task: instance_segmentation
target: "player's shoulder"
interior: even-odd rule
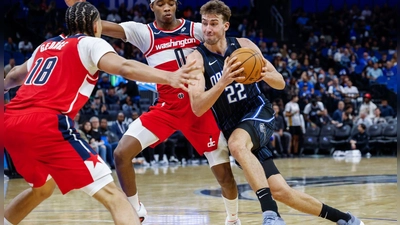
[[[67,37],[63,34],[61,34],[59,35],[48,39],[45,41],[61,41],[65,39]]]
[[[97,37],[89,36],[80,36],[79,38],[78,36],[79,44],[88,45],[109,45],[109,43],[105,40],[101,38]]]
[[[188,19],[181,18],[181,20],[187,23],[196,24],[200,24],[201,26],[201,23],[200,22],[196,22],[191,20],[186,20]]]
[[[181,20],[185,23],[187,24],[191,24],[190,25],[195,27],[195,29],[197,28],[201,28],[202,24],[200,22],[196,22],[182,18]]]
[[[196,60],[201,59],[202,61],[203,57],[201,53],[200,53],[198,48],[196,49],[191,53],[187,56],[187,59],[193,59],[191,60],[196,59]]]
[[[236,39],[241,46],[242,47],[252,47],[254,43],[249,39],[247,38],[236,38]]]
[[[150,23],[146,24],[142,23],[133,21],[125,21],[127,22],[122,22],[118,24],[124,29],[128,28],[135,29],[139,27],[146,27],[151,24],[153,23]]]

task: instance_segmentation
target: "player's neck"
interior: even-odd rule
[[[180,19],[176,19],[170,23],[163,23],[162,21],[158,20],[155,21],[155,24],[158,29],[163,30],[174,30],[181,25],[182,21]]]
[[[227,42],[225,37],[223,37],[215,44],[214,45],[210,45],[206,43],[204,43],[204,46],[210,51],[217,54],[224,56],[227,49]]]

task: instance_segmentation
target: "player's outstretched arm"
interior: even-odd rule
[[[27,61],[21,65],[13,67],[7,75],[5,79],[4,80],[4,93],[6,93],[9,89],[22,85],[28,72],[27,67]]]
[[[117,38],[125,40],[126,38],[125,33],[123,29],[119,24],[107,21],[102,21],[104,20],[101,21],[102,25],[102,34],[110,37]],[[87,0],[64,0],[67,6],[70,7],[76,3],[77,2],[84,2]]]
[[[263,81],[264,80],[270,86],[275,89],[280,90],[284,89],[285,85],[285,81],[284,81],[283,77],[270,62],[263,57],[264,65],[261,75]],[[260,50],[253,42],[246,38],[238,38],[238,41],[242,47],[248,47],[256,50],[262,55],[261,51]]]
[[[189,83],[191,79],[195,80],[199,79],[194,75],[189,74],[191,71],[197,68],[194,64],[195,64],[195,60],[188,63],[175,72],[170,72],[157,69],[149,66],[143,63],[133,60],[128,60],[120,56],[113,52],[109,52],[102,56],[97,65],[99,69],[107,73],[114,74],[118,74],[122,76],[127,79],[139,81],[144,82],[149,82],[161,84],[166,84],[171,86],[175,88],[181,88],[185,91],[189,91],[185,85]]]
[[[124,29],[120,25],[116,23],[103,20],[101,21],[102,27],[102,35],[108,36],[114,38],[123,39],[121,40],[126,40],[126,37]]]

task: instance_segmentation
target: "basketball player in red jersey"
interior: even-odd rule
[[[238,217],[238,190],[230,166],[229,155],[226,142],[217,125],[211,111],[206,112],[202,117],[198,117],[191,111],[188,93],[181,89],[172,87],[168,85],[157,85],[159,96],[157,104],[151,107],[149,112],[145,113],[132,123],[124,135],[114,153],[117,174],[122,188],[132,205],[137,211],[139,216],[143,219],[147,212],[139,200],[135,179],[135,173],[130,161],[148,146],[154,146],[168,138],[175,130],[180,130],[195,148],[200,155],[205,155],[214,174],[222,189],[222,195],[228,215],[224,224],[240,224]],[[155,22],[148,24],[133,22],[126,22],[117,24],[103,20],[103,35],[119,38],[126,41],[139,48],[144,54],[149,65],[162,70],[173,71],[185,64],[187,55],[193,51],[203,40],[200,23],[196,23],[182,19],[177,19],[175,15],[177,8],[177,0],[150,0],[150,7],[155,15]]]
[[[18,224],[37,206],[51,195],[57,184],[63,194],[75,189],[80,189],[100,202],[110,211],[115,224],[140,224],[138,216],[123,192],[119,190],[113,181],[110,170],[106,164],[90,146],[80,138],[79,133],[74,129],[73,119],[78,111],[87,101],[98,79],[98,69],[114,74],[119,74],[128,79],[140,80],[146,82],[156,82],[184,88],[185,81],[192,78],[186,74],[191,71],[190,63],[175,73],[159,70],[132,60],[127,60],[119,56],[107,42],[100,38],[102,27],[98,10],[88,2],[81,2],[74,5],[66,11],[66,21],[70,34],[65,38],[58,37],[49,40],[38,46],[29,60],[23,64],[12,69],[4,81],[4,92],[11,88],[22,84],[15,98],[6,106],[4,124],[5,129],[4,142],[5,146],[12,158],[17,170],[31,186],[12,200],[5,208],[4,219],[4,224]]]

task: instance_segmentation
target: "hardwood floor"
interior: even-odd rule
[[[397,200],[398,196],[397,185],[397,158],[390,157],[363,159],[359,162],[340,161],[330,158],[276,159],[275,163],[287,181],[293,188],[311,195],[331,206],[344,211],[350,211],[362,219],[366,225],[384,225],[397,224]],[[218,184],[207,165],[186,166],[147,168],[137,168],[137,181],[140,198],[148,210],[148,216],[143,225],[223,225],[226,215]],[[54,195],[36,208],[20,225],[35,224],[60,224],[64,225],[81,224],[113,224],[111,216],[105,208],[96,201],[80,191],[72,191],[63,197],[57,188]],[[261,224],[262,220],[260,206],[245,180],[242,171],[234,165],[233,169],[240,192],[239,209],[239,215],[243,225]],[[278,203],[280,213],[288,225],[326,225],[335,223],[316,217],[305,214]],[[23,179],[11,179],[8,184],[7,194],[5,198],[5,205],[14,197],[28,186]],[[117,178],[114,171],[113,173],[115,181]]]

